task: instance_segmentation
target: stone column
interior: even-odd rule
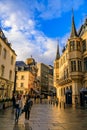
[[[78,80],[74,80],[72,83],[72,104],[75,105],[79,102],[79,91],[78,86],[79,88]]]

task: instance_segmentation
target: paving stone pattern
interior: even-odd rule
[[[70,107],[64,108],[57,107],[50,104],[44,104],[46,103],[41,104],[37,103],[39,104],[34,104],[32,108],[30,116],[30,120],[26,122],[25,123],[24,113],[20,116],[18,124],[15,124],[14,118],[14,114],[12,112],[12,108],[10,108],[0,111],[0,130],[87,130],[87,109],[83,109],[79,108],[78,109]]]

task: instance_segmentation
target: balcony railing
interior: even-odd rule
[[[57,84],[62,85],[72,82],[73,81],[69,78],[65,78],[63,77],[57,80]]]

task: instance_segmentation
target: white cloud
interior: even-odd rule
[[[46,7],[43,1],[43,3],[38,3],[37,6],[37,10],[38,10],[40,15],[38,16],[44,18],[44,19],[48,19],[57,18],[61,16],[62,14],[62,13],[70,11],[73,7],[74,10],[77,10],[84,2],[84,0],[79,0],[81,1],[77,0],[72,0],[74,1],[70,0],[66,0],[68,1],[62,0],[48,0]]]
[[[26,0],[17,0],[17,2],[14,1],[16,0],[0,0],[0,16],[2,27],[6,36],[11,43],[13,48],[17,54],[17,60],[24,60],[32,55],[38,62],[43,62],[49,64],[53,64],[53,60],[55,59],[56,51],[57,40],[46,37],[44,33],[36,29],[36,25],[38,24],[36,17],[41,17],[45,19],[48,19],[61,16],[61,13],[65,11],[70,10],[72,5],[70,4],[73,3],[69,0],[67,0],[66,4],[65,4],[65,0],[63,0],[61,3],[61,0],[53,0],[43,1],[45,0],[39,1],[40,2],[34,0],[30,1]],[[74,3],[76,10],[80,5],[81,5],[83,0],[80,0],[77,5]],[[66,6],[66,5],[69,2],[70,6]],[[47,3],[45,6],[44,2],[48,2]],[[7,28],[10,27],[10,29]],[[74,0],[72,1],[74,2]],[[62,43],[61,41],[60,43]]]

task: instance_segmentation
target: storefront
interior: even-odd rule
[[[83,106],[87,106],[87,88],[82,88],[80,91],[80,105]]]
[[[66,104],[72,104],[72,91],[70,89],[66,89],[65,94],[65,98]]]

